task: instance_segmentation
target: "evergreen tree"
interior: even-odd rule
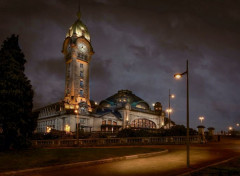
[[[6,39],[3,44],[0,51],[0,123],[3,129],[4,143],[5,149],[14,148],[19,148],[26,147],[29,143],[29,138],[36,127],[36,116],[32,114],[33,102],[33,91],[30,82],[24,73],[25,65],[26,61],[18,43],[18,36],[12,35],[11,37]]]

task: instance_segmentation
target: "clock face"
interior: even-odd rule
[[[87,53],[88,49],[86,45],[83,43],[79,43],[78,46],[78,50],[79,48],[80,52],[85,53]]]

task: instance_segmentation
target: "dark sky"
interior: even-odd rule
[[[189,59],[190,93],[190,126],[194,128],[200,124],[198,117],[202,116],[206,117],[203,123],[206,127],[213,126],[220,130],[226,130],[230,125],[236,127],[235,123],[240,123],[240,29],[240,1],[235,0],[125,0],[81,0],[82,20],[87,26],[90,33],[92,45],[95,52],[91,61],[90,82],[91,98],[98,102],[112,95],[121,89],[130,89],[138,96],[142,98],[150,104],[160,100],[166,110],[168,102],[168,88],[177,96],[172,102],[173,111],[172,118],[178,124],[186,124],[186,79],[174,80],[173,75],[177,72],[185,72],[186,60]],[[34,105],[38,107],[59,101],[64,96],[64,84],[65,64],[61,49],[68,28],[75,22],[78,5],[78,0],[0,0],[0,43],[7,37],[14,33],[19,35],[19,42],[28,62],[26,66],[26,72],[35,90]]]

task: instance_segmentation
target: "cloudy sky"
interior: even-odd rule
[[[87,26],[90,33],[92,46],[95,52],[91,61],[90,82],[91,99],[98,102],[114,94],[121,89],[129,89],[150,104],[160,100],[166,110],[168,102],[168,89],[177,96],[172,102],[173,111],[172,118],[177,124],[186,124],[186,79],[174,80],[173,75],[177,72],[184,72],[186,68],[186,60],[189,59],[190,99],[190,126],[194,128],[200,124],[198,117],[202,116],[206,117],[203,123],[206,127],[214,126],[219,130],[227,130],[228,126],[236,127],[236,123],[240,123],[240,0],[129,0],[81,0],[82,20]],[[35,91],[34,103],[37,108],[61,100],[64,94],[64,83],[65,65],[61,49],[68,28],[75,22],[78,5],[78,0],[0,0],[0,43],[13,33],[19,35],[19,42],[27,60],[26,73],[31,81]]]

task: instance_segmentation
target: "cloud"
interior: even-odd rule
[[[239,118],[240,114],[237,109],[240,105],[238,94],[240,83],[239,69],[240,65],[240,39],[240,1],[224,1],[190,0],[183,1],[175,0],[163,1],[147,0],[90,0],[81,2],[82,20],[87,26],[91,36],[91,42],[95,53],[92,58],[90,66],[90,82],[91,98],[98,101],[104,99],[122,89],[130,89],[137,95],[150,103],[160,101],[166,109],[168,102],[168,88],[177,96],[172,102],[174,110],[172,119],[181,124],[185,124],[186,95],[185,78],[179,81],[173,80],[173,75],[177,72],[184,72],[186,68],[186,59],[189,59],[190,83],[190,124],[194,129],[199,123],[198,116],[205,116],[205,126],[216,126],[217,130],[226,129],[226,125],[236,122]],[[76,19],[77,4],[74,0],[34,1],[27,0],[23,1],[14,0],[10,2],[6,1],[0,1],[0,18],[2,22],[0,26],[0,42],[12,33],[20,34],[20,44],[28,62],[26,66],[26,73],[31,80],[36,93],[34,101],[36,106],[41,106],[53,102],[58,101],[63,97],[65,64],[61,50],[66,31]]]

